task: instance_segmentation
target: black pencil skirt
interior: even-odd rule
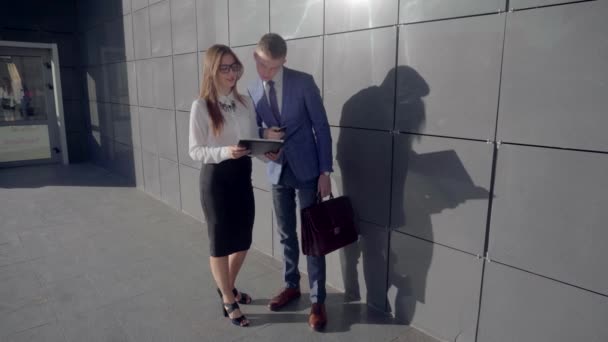
[[[245,156],[238,159],[230,159],[217,164],[203,164],[200,173],[200,191],[202,208],[208,225],[208,234],[210,242],[210,254],[214,257],[222,257],[240,251],[248,250],[252,242],[252,232],[255,214],[254,197],[251,177],[252,173],[252,162],[250,157]]]

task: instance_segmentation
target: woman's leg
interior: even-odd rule
[[[229,275],[229,285],[231,292],[235,285],[236,279],[247,254],[247,250],[243,251],[239,251],[229,255],[228,267]]]
[[[233,287],[230,283],[229,263],[229,259],[228,255],[223,257],[210,257],[210,265],[213,276],[218,287],[221,291],[223,296],[223,303],[235,303],[235,298],[232,292]],[[239,318],[242,314],[239,309],[238,309],[229,314],[230,318]]]

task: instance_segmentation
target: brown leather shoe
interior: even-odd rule
[[[324,304],[313,303],[311,309],[309,316],[308,321],[309,326],[314,330],[318,331],[322,329],[326,326],[327,322],[327,315]]]
[[[286,305],[291,301],[300,297],[302,292],[297,288],[283,288],[279,294],[271,299],[268,305],[268,307],[271,311],[275,311],[279,310]]]

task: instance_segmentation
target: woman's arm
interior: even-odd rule
[[[201,161],[207,164],[219,163],[227,159],[231,158],[231,152],[228,146],[214,147],[207,146],[207,140],[209,132],[209,121],[206,106],[201,105],[202,100],[200,101],[193,101],[190,114],[189,135],[189,156],[195,161]]]

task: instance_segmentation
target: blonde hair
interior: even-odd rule
[[[243,74],[243,65],[233,51],[226,45],[217,44],[211,46],[205,53],[202,82],[200,94],[200,98],[204,99],[207,105],[208,113],[212,123],[212,130],[215,136],[218,136],[222,131],[225,121],[224,117],[219,107],[218,102],[219,93],[218,92],[218,84],[219,70],[222,57],[229,53],[232,56],[237,64],[241,66],[241,70],[237,73],[237,82]],[[238,92],[235,85],[232,91],[237,100],[244,105],[246,105],[244,98]]]

